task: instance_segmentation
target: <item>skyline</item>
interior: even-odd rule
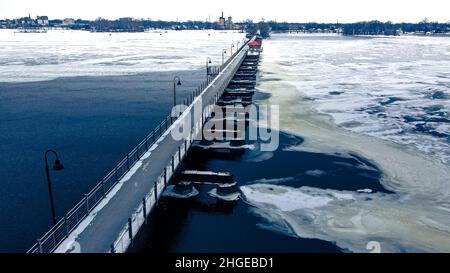
[[[93,20],[99,17],[107,19],[114,19],[125,17],[172,21],[217,21],[223,10],[225,17],[232,16],[235,22],[251,19],[258,22],[262,19],[280,22],[300,22],[349,23],[363,21],[378,20],[383,22],[390,21],[397,23],[403,22],[416,23],[426,18],[430,21],[445,23],[450,21],[450,16],[447,12],[450,8],[450,4],[443,0],[428,0],[424,6],[423,1],[409,1],[402,0],[393,2],[389,0],[369,1],[346,0],[336,1],[327,0],[305,1],[301,3],[284,0],[277,1],[277,5],[271,5],[265,2],[242,2],[235,0],[225,0],[210,1],[200,0],[192,1],[168,0],[157,4],[142,0],[130,0],[125,3],[114,0],[98,0],[94,1],[82,0],[64,3],[48,0],[35,1],[27,0],[18,0],[14,1],[0,1],[0,19],[9,19],[23,17],[29,14],[33,17],[46,15],[51,19],[61,19],[68,18]]]

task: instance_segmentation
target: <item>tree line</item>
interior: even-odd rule
[[[272,31],[284,32],[289,31],[296,31],[315,32],[319,31],[340,32],[346,35],[398,35],[403,32],[412,33],[416,32],[425,33],[433,33],[437,34],[442,33],[450,33],[450,23],[445,23],[431,22],[425,19],[418,23],[398,23],[374,21],[368,21],[352,23],[294,23],[269,21],[267,23]]]

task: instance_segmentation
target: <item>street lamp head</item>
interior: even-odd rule
[[[173,80],[174,86],[176,85],[180,86],[181,84],[181,78],[179,76],[175,76]]]
[[[64,169],[64,167],[60,161],[59,159],[56,159],[53,166],[53,170],[56,171],[60,171]]]

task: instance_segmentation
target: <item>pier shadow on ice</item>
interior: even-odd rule
[[[313,239],[306,239],[295,237],[287,230],[274,231],[262,227],[270,227],[270,223],[253,213],[251,207],[241,200],[227,203],[212,197],[207,193],[216,185],[204,184],[196,184],[199,195],[190,199],[178,199],[167,197],[162,198],[159,205],[152,214],[148,225],[144,226],[136,240],[132,252],[295,252],[338,252],[339,248],[329,242]],[[355,191],[365,189],[389,193],[380,183],[381,172],[369,162],[355,155],[333,154],[335,155],[296,151],[290,148],[301,144],[304,139],[281,132],[280,137],[280,147],[274,152],[261,152],[256,149],[247,151],[244,155],[236,157],[225,157],[219,154],[215,155],[201,151],[192,151],[186,159],[183,167],[186,169],[222,172],[231,172],[240,186],[255,183],[262,183],[282,185],[293,187],[309,186],[330,189]]]

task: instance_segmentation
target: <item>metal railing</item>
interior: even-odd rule
[[[207,105],[202,112],[202,119],[197,121],[194,125],[189,136],[184,141],[176,153],[172,156],[171,161],[164,169],[162,173],[154,183],[154,187],[152,189],[143,199],[141,204],[132,215],[128,219],[127,225],[122,230],[118,238],[110,247],[110,252],[115,253],[122,253],[126,252],[132,243],[140,228],[146,221],[151,208],[154,208],[158,201],[158,197],[162,194],[171,177],[175,172],[185,156],[188,152],[196,136],[200,133],[203,126],[203,121],[210,116],[214,106],[217,102],[245,58],[243,56],[239,61],[228,74],[224,80],[216,87],[219,91]],[[221,72],[241,51],[245,47],[245,43],[236,53],[231,56],[228,62],[224,64],[224,66],[220,68]],[[214,80],[212,79],[205,88]],[[188,108],[186,111],[190,111]]]
[[[119,162],[117,166],[102,179],[89,193],[85,194],[83,199],[79,202],[61,219],[30,248],[26,253],[49,253],[54,251],[78,226],[121,180],[141,158],[177,119],[169,115],[160,123],[129,153]],[[178,160],[173,162],[164,169],[164,173],[160,175],[153,189],[143,200],[142,204],[129,220],[129,224],[115,243],[111,246],[112,250],[125,252],[123,245],[129,247],[125,240],[120,240],[127,233],[132,235],[130,239],[135,235],[142,224],[145,219],[136,216],[146,214],[147,208],[152,208],[157,201],[159,195],[163,190],[168,181],[167,177],[172,174],[181,161],[191,144],[193,139],[191,135],[189,144],[185,140],[184,147],[184,153],[179,149],[176,155],[178,155]],[[248,39],[222,66],[214,66],[210,68],[212,72],[183,102],[183,104],[188,106],[209,86],[245,46],[248,43]],[[213,101],[209,102],[207,108],[210,109],[212,103],[216,103],[221,94],[215,95]],[[222,84],[219,90],[224,90],[226,86]],[[227,79],[227,83],[232,79]],[[199,130],[196,127],[194,131]],[[172,157],[174,161],[177,158]]]

